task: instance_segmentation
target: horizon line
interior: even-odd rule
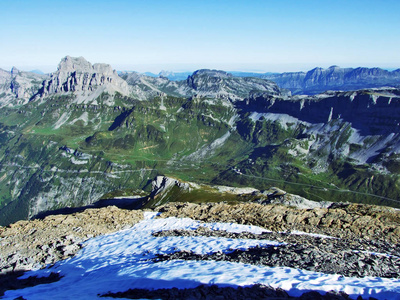
[[[272,73],[295,73],[302,72],[306,73],[314,69],[320,68],[325,70],[334,67],[338,67],[342,69],[346,69],[369,68],[367,69],[377,68],[389,71],[392,71],[400,69],[400,67],[384,63],[379,63],[375,64],[367,63],[361,64],[357,63],[351,64],[346,63],[343,67],[337,64],[328,64],[296,63],[272,64],[263,63],[257,64],[252,63],[246,64],[245,63],[241,64],[240,63],[230,64],[223,63],[218,66],[212,67],[213,64],[204,64],[204,67],[190,66],[191,64],[184,63],[178,64],[115,64],[105,63],[111,65],[112,69],[118,72],[136,72],[141,74],[150,73],[156,75],[158,75],[163,72],[171,72],[176,74],[181,73],[192,73],[203,69],[223,71],[228,73],[232,72],[255,73],[259,74]],[[57,67],[46,65],[35,65],[18,67],[14,65],[9,65],[5,68],[0,67],[0,69],[9,72],[14,68],[24,72],[40,71],[44,74],[50,74],[57,71]],[[221,66],[226,64],[225,68]],[[170,65],[170,69],[166,65]],[[237,64],[237,68],[233,67]],[[287,68],[292,65],[292,68]],[[254,67],[258,65],[261,67]]]

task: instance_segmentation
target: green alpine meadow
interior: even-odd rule
[[[218,201],[237,202],[256,201],[258,196],[254,194],[240,196],[214,192],[215,185],[240,188],[249,187],[263,191],[275,187],[314,201],[353,202],[400,207],[400,126],[400,89],[393,87],[378,87],[355,90],[328,91],[313,95],[292,95],[290,90],[281,88],[274,82],[263,78],[236,76],[223,71],[211,70],[198,70],[184,80],[173,81],[163,76],[153,77],[134,72],[116,72],[107,64],[92,64],[84,59],[67,56],[61,60],[56,72],[44,75],[16,70],[0,72],[0,225],[6,225],[19,220],[32,218],[44,212],[86,206],[105,200],[123,198],[140,199],[136,208],[156,206],[171,201],[207,202]],[[180,182],[161,200],[151,196],[157,176],[172,178]],[[193,188],[182,188],[187,183]]]

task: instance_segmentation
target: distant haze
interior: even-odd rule
[[[328,64],[294,64],[269,65],[260,63],[251,65],[241,64],[162,64],[111,64],[112,68],[118,71],[134,71],[142,73],[148,72],[157,75],[163,71],[169,71],[177,73],[186,72],[193,72],[200,69],[213,69],[222,70],[230,72],[235,71],[258,73],[264,73],[271,72],[275,73],[292,72],[306,72],[316,67],[328,68],[332,65]],[[39,66],[31,65],[18,67],[19,70],[32,72],[40,74],[49,73],[56,71],[58,63],[53,66]],[[400,67],[383,64],[359,63],[340,65],[341,68],[349,68],[366,67],[370,68],[377,67],[391,71],[394,70],[399,69]],[[10,70],[16,64],[12,64],[12,66],[0,66],[1,69]],[[106,61],[91,61],[91,63],[110,63]]]
[[[0,68],[9,69],[13,66],[26,71],[38,69],[44,72],[53,72],[63,56],[82,56],[93,63],[102,62],[111,64],[114,69],[157,73],[163,70],[178,71],[191,71],[202,68],[224,69],[229,71],[270,72],[303,71],[319,66],[326,68],[332,65],[343,67],[367,67],[400,68],[400,20],[398,16],[400,1],[394,0],[379,1],[359,0],[318,1],[314,0],[291,1],[257,0],[247,2],[238,0],[205,1],[146,1],[142,0],[90,1],[73,0],[66,2],[45,0],[31,1],[2,0],[0,4],[0,33],[2,44],[0,51]]]

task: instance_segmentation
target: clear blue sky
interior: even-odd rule
[[[59,1],[53,0],[21,1],[17,0],[0,0],[0,68],[10,69],[13,65],[23,70],[40,69],[46,72],[54,71],[61,58],[67,55],[84,57],[91,62],[105,62],[120,70],[130,70],[158,72],[163,69],[178,71],[190,71],[200,68],[215,68],[227,70],[264,71],[291,71],[306,70],[317,66],[326,67],[335,64],[343,67],[374,66],[389,68],[400,68],[400,0],[268,0],[252,1],[220,0],[186,1],[162,0],[158,1],[146,0],[77,0]]]

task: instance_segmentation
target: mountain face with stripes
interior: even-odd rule
[[[400,69],[390,71],[378,68],[367,68],[363,67],[355,68],[341,68],[337,66],[332,66],[326,69],[320,68],[315,68],[307,72],[291,72],[279,74],[267,74],[262,76],[262,78],[274,81],[281,87],[288,89],[294,94],[317,94],[329,90],[352,90],[370,88],[375,88],[384,86],[399,87],[400,81]]]
[[[131,198],[149,194],[152,190],[152,182],[159,174],[201,184],[256,188],[262,191],[274,186],[312,200],[337,202],[348,201],[379,204],[399,207],[400,142],[398,126],[400,122],[400,90],[395,88],[379,88],[340,92],[328,92],[311,96],[294,96],[271,81],[258,78],[242,78],[218,70],[199,70],[182,81],[172,81],[164,77],[152,77],[132,72],[118,74],[107,64],[91,64],[83,58],[66,57],[61,62],[57,71],[49,75],[37,75],[2,71],[0,97],[0,224],[5,225],[17,220],[31,218],[47,211],[91,205],[102,199]],[[12,83],[17,81],[22,93],[13,91]],[[168,201],[180,201],[178,193]],[[184,200],[196,202],[196,197],[192,196]],[[201,189],[196,192],[200,200],[202,193]],[[155,200],[147,205],[157,205]]]

